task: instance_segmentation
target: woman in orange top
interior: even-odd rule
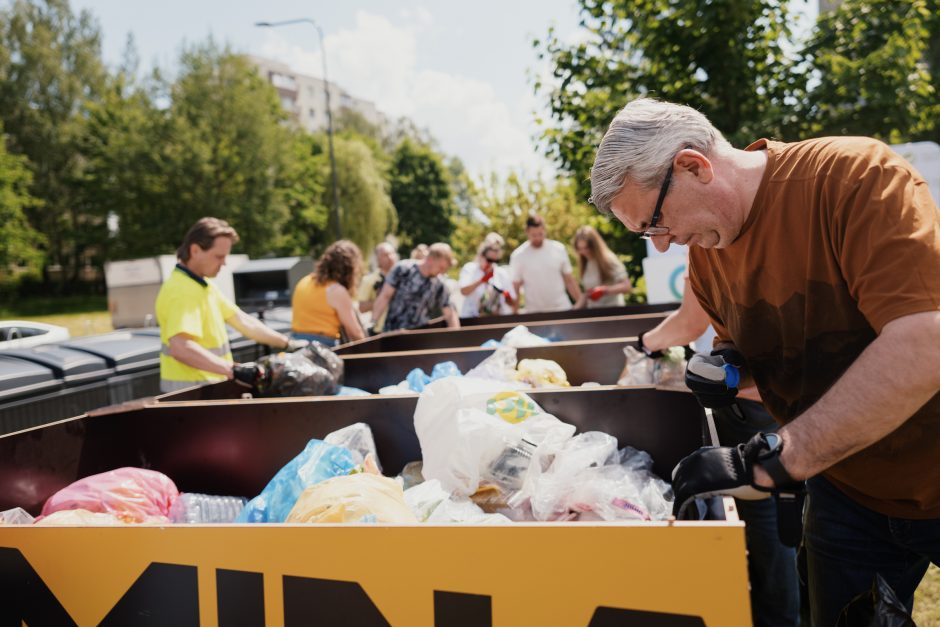
[[[292,334],[294,338],[316,341],[332,346],[338,343],[341,327],[350,340],[364,339],[365,334],[356,313],[351,293],[355,291],[361,275],[362,257],[359,248],[350,240],[340,240],[329,246],[317,262],[314,272],[300,280],[295,287],[292,299]]]

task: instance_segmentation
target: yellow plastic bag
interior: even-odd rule
[[[537,388],[548,387],[570,387],[566,373],[557,362],[551,360],[537,359],[524,359],[518,362],[516,379]]]
[[[358,522],[398,523],[418,523],[417,519],[405,502],[402,488],[397,481],[380,475],[362,473],[331,478],[308,488],[302,493],[286,519],[287,523],[335,523]]]

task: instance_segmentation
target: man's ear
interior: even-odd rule
[[[190,260],[194,257],[197,252],[202,250],[198,243],[192,243],[189,250]]]
[[[679,172],[687,172],[692,174],[700,183],[708,183],[714,178],[714,173],[711,161],[700,152],[690,148],[686,148],[677,153],[674,163],[674,169]]]

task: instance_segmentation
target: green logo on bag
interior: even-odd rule
[[[488,414],[497,416],[509,423],[515,424],[523,421],[539,412],[538,408],[533,401],[518,392],[510,391],[498,393],[487,401],[486,406],[486,410]]]

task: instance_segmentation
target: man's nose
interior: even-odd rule
[[[672,240],[672,235],[668,234],[658,235],[652,236],[651,238],[657,251],[662,252],[666,252],[668,249]]]

